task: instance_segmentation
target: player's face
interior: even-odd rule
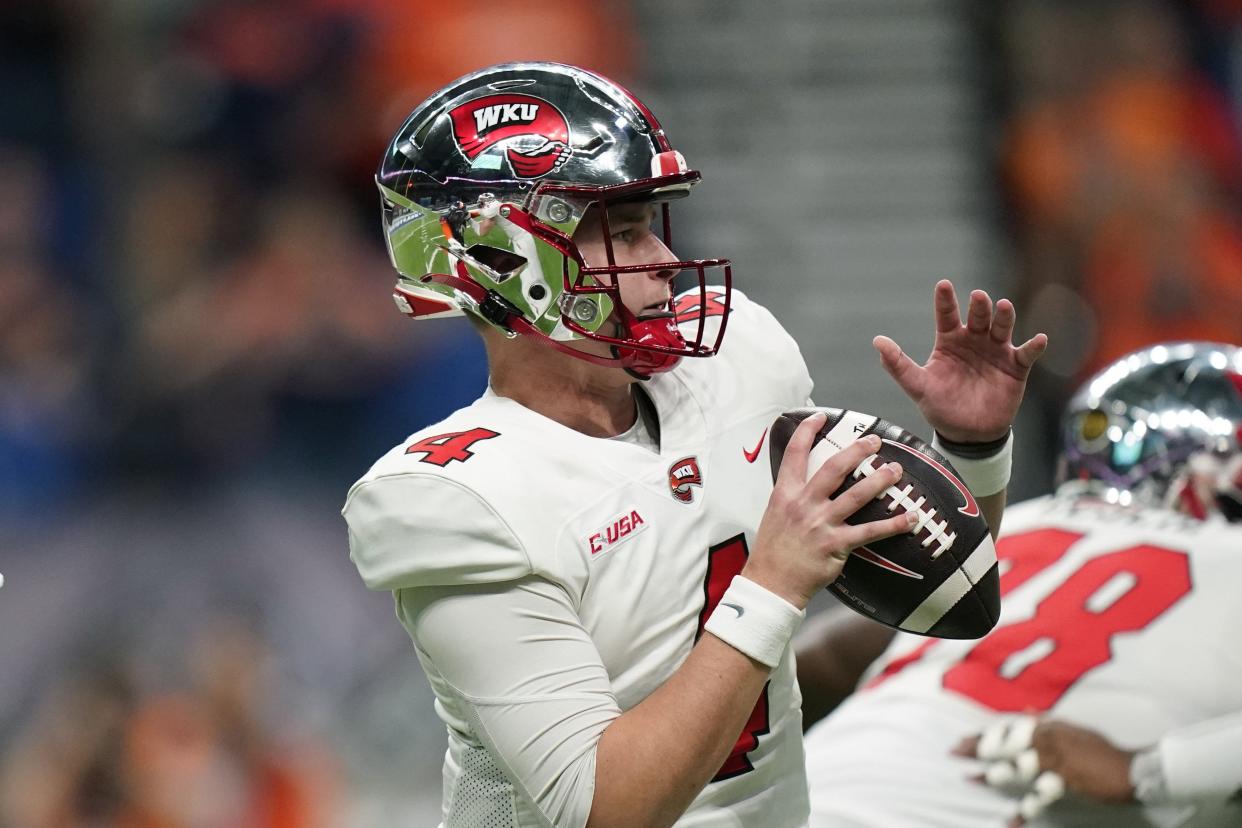
[[[653,202],[637,202],[611,206],[608,211],[609,230],[615,265],[627,265],[673,262],[677,259],[653,229],[658,209]],[[677,272],[668,268],[650,271],[618,275],[622,302],[638,318],[666,310],[672,291],[671,281]],[[587,211],[573,238],[589,267],[608,266],[608,259],[598,207],[593,206]]]

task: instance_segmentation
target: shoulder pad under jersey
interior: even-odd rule
[[[688,382],[704,385],[713,392],[710,404],[731,407],[743,401],[749,403],[762,402],[784,409],[802,406],[810,399],[813,383],[798,345],[769,310],[747,297],[741,290],[732,290],[725,337],[719,353],[709,360],[687,359],[680,363]],[[722,295],[708,290],[709,327],[704,336],[708,339],[715,335],[715,327],[724,316]],[[696,314],[702,302],[698,291],[692,290],[678,296],[675,304],[680,318]]]

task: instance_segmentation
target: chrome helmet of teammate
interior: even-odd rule
[[[607,208],[622,201],[653,200],[660,206],[664,244],[671,244],[669,201],[686,195],[701,177],[671,145],[652,111],[623,87],[592,72],[557,63],[528,62],[496,65],[455,80],[416,108],[397,132],[384,153],[377,176],[387,248],[400,277],[393,296],[400,310],[413,318],[474,314],[511,336],[528,335],[589,362],[622,367],[641,377],[671,369],[681,357],[713,356],[723,337],[725,319],[709,334],[708,305],[728,303],[732,269],[725,258],[618,266],[614,257]],[[660,271],[696,274],[699,287],[680,303],[636,316],[621,303],[617,277]],[[607,262],[586,262],[571,237],[591,206],[602,223]],[[724,298],[707,301],[707,271],[720,271]],[[588,353],[569,344],[582,339],[607,343],[611,356]]]
[[[1135,351],[1115,361],[1084,383],[1068,404],[1062,423],[1062,451],[1058,478],[1064,481],[1083,481],[1114,503],[1162,503],[1201,518],[1218,511],[1231,520],[1242,520],[1242,349],[1232,345],[1208,342],[1169,342]]]

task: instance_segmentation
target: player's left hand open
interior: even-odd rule
[[[1019,800],[1011,828],[1025,824],[1067,792],[1099,802],[1116,804],[1133,801],[1133,789],[1128,776],[1133,753],[1119,749],[1097,732],[1061,721],[1036,719],[1033,715],[1005,717],[979,734],[965,739],[952,751],[955,755],[980,759],[986,763],[980,782],[1012,794]]]
[[[994,303],[984,290],[972,291],[964,324],[961,319],[953,283],[943,279],[935,287],[936,342],[926,364],[919,366],[890,337],[878,336],[873,341],[887,370],[918,407],[928,423],[947,439],[959,442],[988,442],[1005,436],[1020,406],[1030,369],[1047,348],[1047,336],[1041,332],[1017,347],[1011,342],[1016,316],[1013,304],[1006,298]]]

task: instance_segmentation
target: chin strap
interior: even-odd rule
[[[613,346],[613,351],[623,368],[633,376],[644,380],[655,374],[669,371],[678,364],[681,358],[679,355],[622,346]],[[683,348],[687,345],[680,332],[676,327],[674,318],[660,318],[629,322],[630,337],[640,344],[672,348]]]

